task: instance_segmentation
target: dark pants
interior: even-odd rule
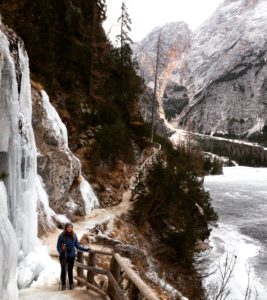
[[[62,285],[66,285],[66,270],[67,268],[69,283],[70,285],[73,284],[73,269],[75,257],[71,257],[66,259],[65,257],[61,257],[60,255],[61,273],[61,281]]]

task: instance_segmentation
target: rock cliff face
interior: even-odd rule
[[[138,62],[140,70],[140,74],[144,79],[149,88],[153,89],[155,82],[155,69],[157,57],[157,50],[159,47],[158,80],[157,99],[159,100],[157,104],[158,110],[158,120],[159,128],[163,128],[161,124],[165,122],[165,116],[163,103],[160,99],[162,98],[167,85],[168,85],[170,80],[176,83],[180,81],[179,75],[183,73],[183,66],[184,54],[190,43],[191,32],[188,27],[184,22],[177,22],[173,23],[169,23],[162,27],[159,27],[155,29],[143,40],[138,44],[135,44],[133,49],[134,55]],[[150,108],[147,104],[143,106],[141,101],[141,113],[146,120],[151,115]]]
[[[141,116],[142,116],[145,122],[150,123],[152,122],[153,99],[153,90],[149,87],[145,87],[145,88],[142,94],[139,99],[139,104]],[[164,115],[157,113],[155,115],[155,129],[157,133],[163,136],[167,136],[172,134],[173,130],[167,123]],[[160,107],[160,103],[162,107],[162,104],[159,100],[155,104],[155,111],[159,113]]]
[[[49,197],[49,205],[56,213],[65,214],[71,219],[74,219],[78,216],[83,216],[97,205],[98,207],[98,201],[89,185],[81,175],[81,165],[79,160],[73,155],[68,146],[68,140],[67,131],[58,114],[49,101],[48,95],[43,91],[38,91],[32,87],[32,94],[33,108],[32,121],[38,152],[37,162],[38,174],[42,177]],[[84,188],[87,189],[84,194]]]
[[[223,2],[215,12],[193,35],[188,47],[180,60],[177,60],[181,67],[166,76],[165,81],[174,82],[186,88],[188,95],[189,102],[175,121],[177,127],[181,125],[192,130],[203,133],[212,134],[219,133],[225,135],[239,136],[250,135],[263,129],[267,121],[267,105],[266,101],[267,91],[267,17],[267,2],[263,0],[228,0]],[[147,67],[141,63],[141,69]],[[146,72],[142,71],[146,79]],[[172,32],[166,32],[169,36]]]
[[[240,136],[261,130],[267,121],[267,107],[266,103],[267,89],[267,30],[267,1],[256,1],[240,0],[238,1],[225,1],[218,9],[194,34],[191,47],[186,56],[185,65],[186,67],[183,82],[187,87],[190,95],[190,104],[180,117],[181,124],[202,133],[218,133]]]

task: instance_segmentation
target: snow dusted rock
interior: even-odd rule
[[[154,85],[155,68],[156,64],[157,48],[159,38],[160,36],[160,76],[176,74],[176,70],[180,74],[183,67],[183,57],[186,50],[189,47],[191,38],[191,32],[186,23],[182,22],[172,22],[160,27],[155,28],[151,33],[138,44],[135,44],[133,49],[135,58],[137,58],[140,70],[140,75],[144,78],[147,85],[152,86]],[[166,84],[165,80],[166,76],[164,76],[163,81],[159,84]],[[173,76],[173,80],[177,81],[178,80],[177,76]]]
[[[183,84],[188,88],[190,96],[190,104],[180,117],[181,124],[202,133],[220,133],[234,135],[242,135],[262,130],[267,120],[267,52],[267,2],[263,0],[239,0],[235,1],[225,1],[209,19],[194,33],[191,47],[188,51],[185,62],[186,67],[183,80]]]
[[[32,121],[38,152],[38,172],[41,176],[44,182],[49,198],[49,205],[56,213],[65,214],[71,219],[75,217],[84,215],[98,205],[98,201],[90,186],[81,175],[81,167],[80,162],[72,153],[68,147],[68,138],[66,128],[55,109],[49,101],[48,95],[43,91],[38,91],[32,87],[33,105],[33,112]]]
[[[159,60],[158,85],[157,97],[159,101],[158,105],[158,120],[162,119],[163,124],[166,121],[165,116],[162,99],[165,89],[171,78],[175,83],[180,81],[179,77],[183,70],[183,66],[184,54],[190,43],[191,36],[191,32],[188,27],[184,22],[172,22],[174,23],[169,23],[164,26],[156,28],[144,39],[138,44],[135,44],[133,49],[134,55],[138,62],[140,70],[140,74],[145,80],[145,82],[152,90],[154,86],[158,43],[160,37],[159,53],[160,51]],[[146,119],[151,115],[150,110],[147,113],[147,108],[151,108],[146,103],[145,99],[141,99],[140,103],[142,116]]]
[[[160,75],[161,86],[159,96],[164,98],[160,102],[166,102],[167,106],[171,113],[168,117],[179,114],[182,108],[181,114],[173,119],[177,128],[179,125],[201,133],[213,134],[217,133],[234,136],[250,135],[261,131],[266,124],[267,118],[267,0],[225,0],[209,19],[190,36],[190,32],[180,27],[175,27],[175,23],[168,24],[162,32],[162,36],[166,35],[165,40],[178,42],[179,48],[173,48],[169,42],[163,52],[169,58],[163,60],[167,67]],[[144,78],[147,84],[153,86],[153,81],[156,51],[156,43],[160,28],[156,28],[139,46],[134,47],[140,67],[140,73]],[[173,93],[172,88],[176,86],[180,90],[184,87],[185,94]],[[180,102],[173,106],[170,102]],[[162,103],[159,109],[162,115]]]

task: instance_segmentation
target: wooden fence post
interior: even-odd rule
[[[80,252],[80,250],[77,254],[77,261],[82,264],[83,264],[84,260],[83,252]],[[84,272],[82,268],[78,267],[77,268],[77,276],[83,279],[84,277]],[[83,286],[83,284],[82,283],[78,281],[78,286]]]
[[[88,266],[92,267],[96,267],[96,254],[94,253],[89,253],[88,262]],[[91,284],[94,284],[94,274],[93,272],[88,270],[87,273],[87,282]]]
[[[120,279],[120,274],[121,268],[120,266],[114,257],[112,257],[110,264],[110,270],[113,276],[118,283]]]
[[[90,253],[86,260],[86,264],[84,263],[85,257],[82,252],[78,252],[77,257],[77,261],[74,263],[77,268],[77,276],[74,277],[78,281],[78,285],[82,286],[85,285],[86,287],[95,291],[102,295],[106,293],[94,285],[97,285],[94,279],[95,274],[99,274],[104,275],[108,277],[108,288],[107,293],[111,300],[145,300],[143,299],[152,300],[159,300],[159,299],[154,292],[140,277],[133,269],[129,267],[126,261],[117,253],[111,253],[99,251],[90,251]],[[102,269],[96,267],[96,253],[100,254],[112,256],[110,263],[110,270]],[[129,279],[128,283],[130,283],[129,297],[126,297],[120,285],[120,281],[125,277],[121,275],[121,270],[123,270],[125,274]],[[87,277],[85,280],[84,271],[82,270],[87,270]],[[129,286],[128,284],[127,289],[128,290]]]
[[[145,284],[145,283],[135,271],[129,267],[118,253],[115,253],[114,256],[117,262],[120,266],[125,272],[127,276],[139,290],[139,294],[137,299],[141,297],[141,298],[144,297],[149,300],[159,300],[159,299],[151,288]]]
[[[113,256],[110,262],[110,270],[111,276],[109,277],[108,284],[108,294],[111,298],[112,300],[115,299],[116,292],[115,292],[114,287],[115,289],[113,280],[119,284],[120,277],[120,273],[121,269],[119,265],[114,257],[115,256]],[[114,291],[115,293],[114,295]]]
[[[131,300],[135,300],[139,299],[139,297],[140,293],[138,289],[134,284],[132,281],[130,284],[130,288],[129,299]]]

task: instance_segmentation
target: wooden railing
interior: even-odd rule
[[[77,253],[77,261],[74,263],[77,268],[77,276],[73,277],[78,281],[78,286],[85,286],[89,289],[91,289],[103,296],[108,295],[111,300],[133,300],[137,299],[140,300],[144,299],[151,300],[160,300],[153,291],[139,276],[139,275],[126,264],[121,256],[117,253],[106,252],[93,250],[90,250],[89,255],[85,255],[82,251]],[[97,268],[97,262],[96,255],[110,256],[110,264],[109,269]],[[108,286],[105,291],[99,287],[94,278],[98,274],[103,275],[107,277]],[[123,273],[126,276],[129,284],[128,295],[126,295],[120,285]],[[87,271],[86,277],[85,275],[85,271]]]
[[[134,184],[132,188],[132,189],[134,192],[136,188],[141,179],[141,175],[145,172],[145,170],[148,166],[152,165],[155,160],[157,157],[157,156],[161,150],[161,144],[155,142],[151,143],[154,145],[155,150],[153,154],[146,159],[143,163],[138,169],[135,175],[135,180]]]

